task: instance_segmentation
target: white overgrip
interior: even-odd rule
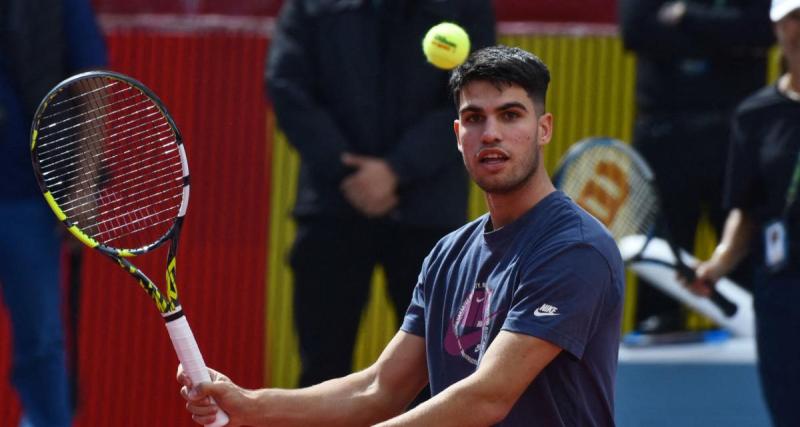
[[[210,382],[210,376],[185,315],[183,315],[165,323],[170,337],[179,360],[185,373],[191,379],[193,386],[205,382]],[[216,427],[223,426],[227,424],[229,420],[227,414],[220,409],[216,415],[216,420],[209,426]]]

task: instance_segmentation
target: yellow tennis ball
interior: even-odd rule
[[[466,60],[470,51],[470,41],[468,35],[463,28],[453,23],[444,22],[432,27],[425,36],[422,43],[423,51],[429,63],[439,68],[447,70],[455,68]]]

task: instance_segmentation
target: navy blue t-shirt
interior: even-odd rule
[[[501,330],[533,336],[549,341],[564,350],[537,376],[499,426],[613,426],[613,385],[616,372],[624,282],[624,267],[615,242],[604,227],[558,190],[550,194],[516,221],[500,229],[488,232],[489,216],[485,215],[443,238],[425,260],[401,330],[425,338],[431,392],[435,394],[473,373],[487,348]]]

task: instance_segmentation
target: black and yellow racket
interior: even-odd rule
[[[134,277],[155,303],[164,320],[179,360],[194,385],[211,380],[194,337],[179,303],[176,282],[176,255],[180,232],[189,200],[189,169],[181,136],[173,120],[160,100],[140,82],[121,74],[103,71],[91,71],[68,78],[51,90],[39,105],[32,124],[31,147],[33,167],[41,189],[48,204],[71,233],[83,243],[109,257]],[[170,241],[167,257],[166,284],[163,292],[127,258],[150,252]],[[228,416],[220,410],[213,426],[227,425]]]

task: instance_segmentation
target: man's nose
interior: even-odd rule
[[[485,124],[482,135],[481,141],[486,144],[492,144],[497,142],[501,139],[500,135],[501,135],[498,121],[493,118],[486,118]]]

